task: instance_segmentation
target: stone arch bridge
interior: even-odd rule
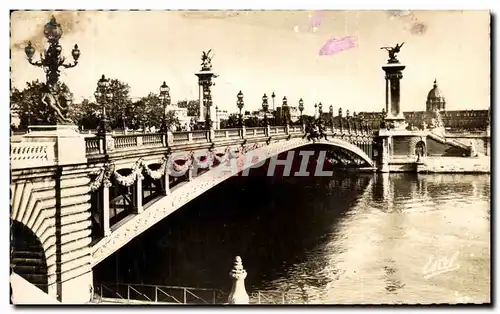
[[[21,142],[11,144],[11,227],[12,239],[11,264],[15,272],[63,302],[88,302],[92,291],[92,268],[107,257],[156,223],[198,196],[237,173],[254,165],[246,159],[249,153],[259,157],[259,161],[314,143],[327,146],[335,153],[325,157],[333,163],[345,167],[361,167],[374,170],[374,135],[370,130],[328,129],[326,139],[308,139],[302,126],[268,127],[151,134],[84,136],[69,128],[40,128],[24,136]],[[227,166],[232,164],[237,167],[228,170]]]

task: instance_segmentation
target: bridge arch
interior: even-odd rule
[[[293,139],[288,141],[282,142],[273,143],[266,147],[262,148],[268,155],[267,159],[275,156],[284,152],[306,146],[313,144],[328,146],[335,148],[339,148],[356,156],[367,163],[370,167],[374,166],[373,160],[360,148],[354,144],[350,143],[343,139],[334,138],[330,138],[327,140],[323,139],[314,141],[310,141],[305,139]]]
[[[48,294],[48,271],[47,262],[45,258],[45,250],[39,238],[32,230],[22,223],[15,220],[11,220],[11,270],[36,286]]]
[[[56,227],[55,218],[56,208],[54,185],[54,181],[46,180],[27,180],[11,184],[10,214],[11,228],[11,261],[13,264],[13,271],[30,282],[36,285],[45,292],[50,293],[49,287],[54,281],[56,269],[56,251],[55,247],[56,241],[55,233]]]
[[[110,237],[102,240],[95,245],[93,253],[92,266],[94,266],[150,227],[202,194],[236,174],[223,165],[219,165],[204,173],[181,185],[166,196],[153,203],[143,212],[126,222],[113,232]],[[359,157],[372,167],[374,163],[367,154],[360,148],[344,140],[332,138],[327,140],[323,139],[314,141],[298,138],[288,140],[271,142],[267,144],[258,144],[250,151],[266,160],[281,153],[313,144],[318,144],[341,148]],[[245,156],[242,154],[234,159],[241,162],[238,167],[238,172],[243,171],[249,168],[254,164],[245,160]],[[244,150],[233,146],[233,150]],[[247,144],[249,147],[253,144]],[[227,170],[220,170],[223,168]]]

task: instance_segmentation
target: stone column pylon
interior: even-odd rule
[[[385,71],[386,89],[386,105],[387,117],[385,118],[386,122],[394,124],[394,129],[405,129],[405,118],[402,112],[401,113],[400,102],[401,98],[400,93],[400,82],[403,76],[402,71],[407,67],[398,63],[393,63],[391,64],[387,64],[381,68]]]
[[[218,77],[214,72],[210,71],[201,71],[194,74],[198,77],[199,93],[199,112],[198,123],[204,123],[207,116],[208,115],[212,121],[212,123],[214,122],[211,115],[210,108],[205,107],[209,99],[211,102],[211,88],[214,84],[212,79]]]
[[[240,256],[237,256],[235,259],[234,266],[230,273],[231,278],[233,279],[233,283],[231,292],[229,296],[228,303],[231,304],[249,304],[249,297],[246,291],[245,286],[245,282],[243,281],[247,278],[247,273],[244,269],[242,264],[242,260]]]

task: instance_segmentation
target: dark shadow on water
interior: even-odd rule
[[[372,175],[337,173],[332,178],[322,177],[233,177],[184,206],[98,265],[94,270],[95,282],[116,282],[173,285],[221,289],[228,292],[231,284],[229,275],[235,255],[240,255],[248,275],[246,282],[247,290],[260,289],[267,283],[287,277],[287,273],[293,265],[303,263],[309,254],[326,243],[329,236],[372,179]],[[314,274],[321,264],[328,264],[323,255],[315,254],[314,268],[305,272]]]

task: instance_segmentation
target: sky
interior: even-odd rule
[[[283,96],[287,97],[289,105],[297,106],[300,98],[304,100],[305,114],[312,114],[314,103],[321,101],[326,109],[333,104],[335,112],[341,107],[353,111],[381,111],[385,106],[385,82],[382,67],[387,61],[387,52],[379,48],[405,42],[397,58],[406,66],[401,84],[401,110],[406,111],[425,110],[426,98],[435,78],[447,100],[447,110],[486,109],[490,106],[490,17],[488,11],[61,11],[57,12],[19,11],[11,14],[11,86],[23,89],[28,81],[46,79],[43,70],[28,64],[23,50],[29,40],[37,50],[35,61],[46,44],[42,26],[54,15],[65,33],[60,41],[67,60],[71,61],[71,48],[77,43],[81,52],[78,66],[70,69],[62,69],[61,78],[74,94],[76,103],[84,98],[92,99],[98,80],[103,73],[107,77],[119,79],[129,84],[132,97],[142,97],[151,92],[157,93],[163,81],[169,85],[172,101],[198,99],[197,73],[201,68],[201,53],[212,49],[214,56],[212,60],[213,69],[218,75],[212,90],[214,104],[220,109],[236,112],[236,95],[240,90],[244,93],[245,110],[256,110],[260,108],[262,95],[276,93],[276,106],[280,106]],[[327,41],[347,37],[356,41],[356,46],[328,55],[320,55],[320,50]]]

